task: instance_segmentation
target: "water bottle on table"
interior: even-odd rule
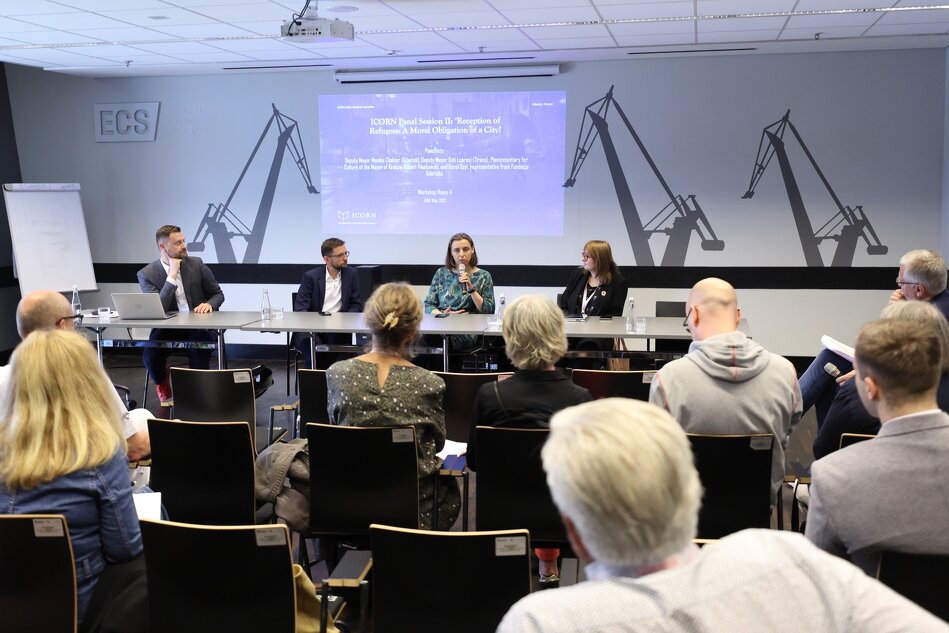
[[[265,289],[263,292],[263,295],[261,307],[261,320],[269,320],[272,318],[273,314],[269,297],[269,291]]]

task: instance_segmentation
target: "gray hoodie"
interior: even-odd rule
[[[790,433],[802,416],[801,392],[793,365],[783,357],[769,352],[740,332],[736,331],[692,343],[686,356],[668,363],[657,372],[650,389],[650,402],[664,408],[690,433],[725,434],[772,433],[777,440],[772,461],[772,492],[777,493],[784,476],[785,451]]]

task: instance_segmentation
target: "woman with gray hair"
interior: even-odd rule
[[[856,378],[840,385],[814,440],[813,451],[816,460],[839,449],[840,437],[843,433],[875,434],[879,431],[881,424],[879,419],[869,414],[861,402],[855,386]],[[924,301],[898,301],[887,305],[881,313],[881,318],[905,321],[907,328],[912,328],[914,323],[926,323],[936,327],[941,335],[942,342],[943,372],[937,391],[937,400],[942,410],[949,411],[949,324],[944,316],[932,303]]]
[[[552,414],[564,408],[592,400],[589,390],[575,384],[554,365],[567,350],[564,318],[559,308],[547,296],[535,294],[520,297],[512,303],[502,317],[502,332],[506,353],[517,370],[509,379],[485,384],[479,389],[473,409],[467,453],[467,466],[474,471],[477,467],[476,426],[527,428],[548,428],[548,422]],[[537,548],[535,553],[540,561],[539,568],[542,587],[556,586],[559,582],[557,562],[560,550],[549,548]]]

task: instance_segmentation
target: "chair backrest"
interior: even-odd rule
[[[0,515],[0,611],[3,631],[10,633],[75,633],[78,625],[77,584],[72,546],[65,517],[61,515]]]
[[[308,441],[310,464],[310,534],[315,535],[340,536],[368,536],[370,524],[377,522],[415,528],[419,525],[419,494],[418,461],[414,427],[355,427],[308,424]]]
[[[254,385],[251,369],[207,370],[172,367],[170,373],[175,405],[175,418],[198,422],[229,422],[242,421],[248,423],[255,441],[256,409]]]
[[[883,551],[881,555],[877,576],[879,580],[891,588],[945,621],[949,621],[949,602],[946,589],[949,584],[949,556],[930,554],[916,554],[888,551]]]
[[[686,302],[672,301],[655,301],[655,315],[658,317],[675,317],[684,318],[686,311]],[[683,339],[662,339],[660,338],[655,340],[655,350],[658,352],[688,352],[691,341]]]
[[[550,432],[545,429],[519,429],[478,426],[475,430],[478,450],[478,460],[476,494],[476,520],[479,531],[524,528],[529,529],[534,544],[567,544],[565,529],[550,494],[540,459],[540,451]]]
[[[447,438],[452,441],[467,442],[469,437],[471,417],[474,403],[479,389],[484,384],[498,380],[499,376],[512,374],[508,373],[461,373],[436,371],[432,373],[441,377],[445,383],[444,407],[446,431]]]
[[[295,597],[289,533],[285,525],[201,526],[171,522],[143,520],[141,526],[147,569],[148,603],[148,623],[150,631],[174,631],[178,633],[203,633],[209,631],[227,631],[231,633],[293,633],[295,628]]]
[[[148,424],[152,453],[150,485],[154,490],[162,493],[162,502],[172,519],[180,522],[211,525],[245,525],[254,523],[255,511],[254,476],[254,449],[248,424],[244,422],[196,422],[175,420],[149,419]]]
[[[572,374],[572,379],[574,383],[589,390],[594,399],[613,397],[623,397],[648,401],[650,385],[656,371],[616,371],[581,369],[573,369]]]
[[[841,449],[865,441],[870,440],[876,437],[876,435],[870,434],[844,433],[840,435],[839,449]]]
[[[530,592],[530,538],[526,529],[495,532],[433,532],[371,525],[373,613],[374,632],[383,633],[413,630],[481,633],[494,630],[512,604]],[[449,561],[452,566],[464,572],[447,576],[441,572]]]
[[[655,301],[655,317],[685,317],[686,311],[686,302],[682,301]]]
[[[306,437],[306,424],[311,423],[327,424],[329,421],[326,370],[318,369],[299,369],[298,373],[299,389],[299,411],[302,437]]]
[[[771,434],[720,435],[688,434],[699,476],[704,489],[697,536],[703,538],[719,538],[742,529],[754,527],[768,528],[770,524],[771,504],[771,469],[774,438]]]

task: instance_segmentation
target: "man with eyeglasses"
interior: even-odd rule
[[[772,456],[772,503],[784,477],[785,452],[790,434],[802,415],[801,394],[795,369],[787,359],[770,352],[738,330],[741,314],[734,288],[727,281],[708,277],[691,288],[687,303],[686,326],[692,334],[693,341],[686,356],[667,363],[656,374],[651,385],[649,401],[667,410],[688,433],[727,434],[771,433],[774,437]]]
[[[360,293],[358,276],[355,270],[348,267],[349,252],[344,241],[332,236],[322,243],[321,248],[324,264],[304,273],[294,304],[294,311],[301,311],[326,313],[343,312],[361,312],[363,308],[363,300]],[[309,335],[299,331],[292,336],[292,344],[303,356],[307,368],[313,367],[310,350]],[[351,334],[322,334],[317,341],[326,344],[343,344],[351,342]],[[338,358],[338,354],[320,354],[319,365],[324,369]]]
[[[48,290],[39,290],[28,294],[20,300],[16,312],[17,329],[21,338],[26,338],[32,331],[55,328],[73,330],[81,320],[81,315],[72,314],[70,304],[62,294]],[[127,443],[127,453],[130,461],[138,460],[150,454],[150,444],[146,423],[151,413],[144,409],[137,409],[130,412],[118,394],[114,391],[117,415],[121,417],[121,424]],[[10,374],[10,366],[0,366],[0,410],[5,410],[6,385]]]
[[[918,249],[907,252],[900,258],[895,290],[890,295],[889,302],[908,301],[927,301],[931,303],[949,320],[949,291],[947,287],[947,267],[944,258],[934,251],[923,249]],[[805,413],[814,406],[819,429],[838,392],[838,385],[850,380],[854,375],[852,362],[829,350],[823,348],[802,376],[800,380]]]

